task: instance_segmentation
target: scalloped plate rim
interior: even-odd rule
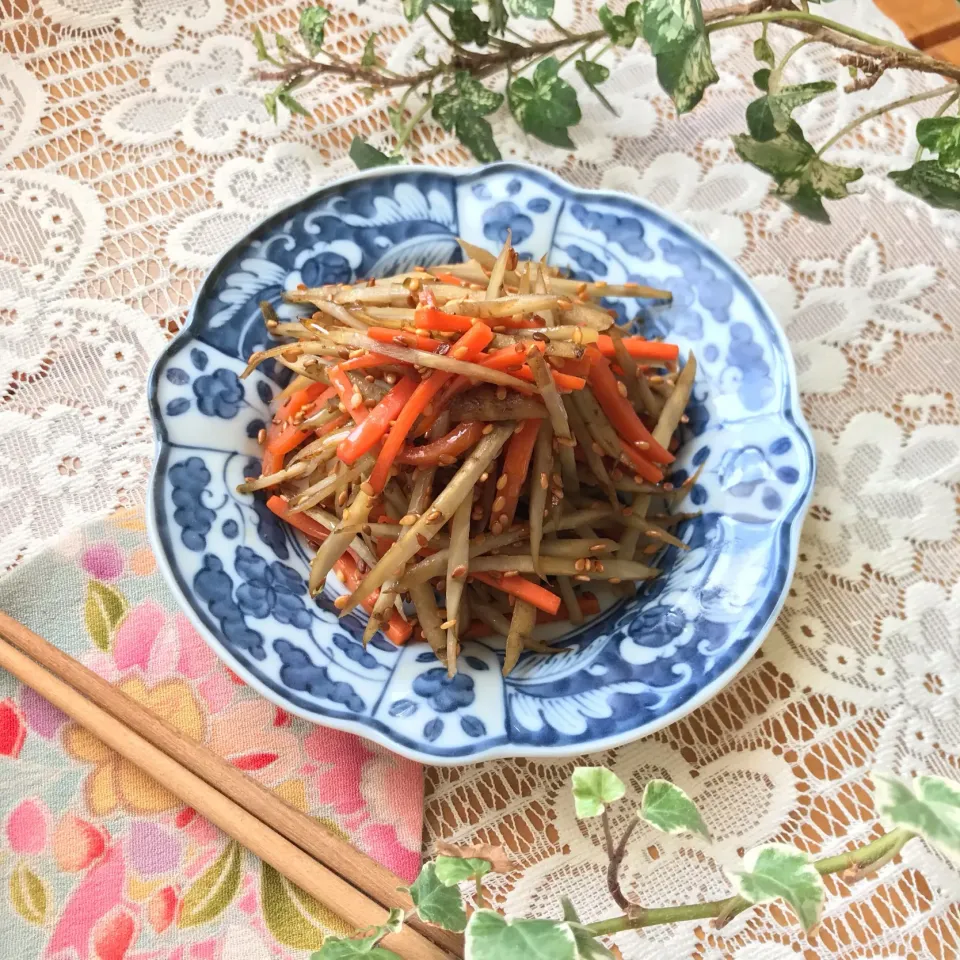
[[[192,301],[183,326],[156,358],[147,377],[148,407],[155,438],[154,457],[147,485],[147,536],[159,568],[181,609],[218,657],[249,686],[272,703],[316,725],[355,734],[404,757],[430,766],[450,766],[527,756],[558,760],[612,749],[646,737],[686,717],[727,687],[744,669],[767,638],[787,598],[795,572],[803,523],[812,498],[817,470],[814,440],[801,408],[794,357],[782,327],[744,270],[682,220],[640,197],[619,191],[579,187],[533,164],[513,160],[462,168],[409,164],[380,167],[337,178],[261,219],[222,254],[206,275]],[[654,721],[586,743],[547,745],[497,743],[468,754],[425,753],[383,733],[374,725],[308,710],[280,697],[241,663],[216,639],[202,615],[189,600],[167,556],[156,519],[157,500],[162,497],[161,469],[172,446],[167,440],[165,426],[157,408],[158,378],[168,358],[185,343],[196,339],[193,331],[197,307],[234,252],[248,244],[251,236],[270,225],[292,215],[296,209],[335,189],[367,180],[388,179],[398,174],[438,174],[462,183],[483,174],[512,170],[544,179],[563,192],[597,201],[610,200],[634,205],[659,218],[711,251],[750,292],[772,329],[784,361],[789,389],[779,412],[802,441],[809,477],[805,492],[780,522],[779,539],[788,536],[786,575],[779,596],[754,637],[727,669],[687,700]]]

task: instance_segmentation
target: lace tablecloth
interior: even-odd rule
[[[679,121],[657,86],[652,60],[644,50],[623,55],[604,89],[621,116],[614,118],[585,93],[575,154],[523,137],[504,111],[492,119],[505,155],[539,162],[579,185],[639,193],[686,220],[744,266],[779,316],[794,346],[806,414],[816,434],[820,473],[792,592],[776,628],[748,669],[717,699],[653,738],[599,757],[636,788],[650,775],[667,775],[698,798],[717,842],[708,850],[638,829],[627,854],[633,892],[651,905],[725,896],[724,873],[741,848],[774,838],[828,855],[878,830],[866,779],[874,766],[905,775],[922,770],[955,777],[960,763],[960,449],[957,251],[960,217],[923,207],[883,178],[887,168],[907,166],[915,147],[911,109],[868,122],[836,149],[835,160],[865,169],[856,199],[829,204],[832,226],[810,224],[767,197],[768,178],[737,160],[728,135],[741,130],[752,70],[751,30],[715,34],[713,53],[722,77],[697,111]],[[353,134],[383,135],[386,105],[328,79],[303,93],[314,117],[269,121],[260,103],[250,28],[294,29],[296,6],[219,0],[0,0],[0,359],[0,487],[8,498],[0,517],[0,567],[12,567],[63,528],[117,507],[141,504],[153,446],[143,390],[150,361],[179,326],[200,279],[221,251],[273,208],[353,169],[344,152]],[[799,941],[782,910],[752,911],[718,934],[702,923],[619,937],[626,958],[955,957],[960,949],[960,916],[948,893],[960,883],[956,869],[914,841],[897,862],[852,887],[831,879],[829,907],[816,939]],[[429,772],[425,840],[477,838],[503,841],[527,869],[494,889],[510,912],[556,913],[558,895],[569,894],[587,920],[616,913],[606,894],[601,843],[593,828],[575,822],[565,785],[572,765],[519,760]],[[398,2],[339,0],[329,31],[345,54],[358,53],[368,28],[379,29],[391,68],[401,67],[429,34],[406,30]],[[822,142],[857,112],[937,83],[892,72],[857,97],[824,97],[799,114],[812,142]],[[433,163],[466,163],[464,151],[430,125],[413,138],[415,159]],[[898,33],[866,0],[843,0],[829,12],[876,34]],[[816,44],[792,61],[797,79],[848,78]],[[560,0],[556,17],[568,25],[584,24],[579,7]]]

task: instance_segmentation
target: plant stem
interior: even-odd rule
[[[430,108],[432,103],[432,95],[428,95],[419,109],[413,115],[398,138],[394,151],[397,152],[405,145],[414,127],[423,117]]]
[[[932,99],[957,90],[957,83],[952,83],[931,91],[913,95],[887,104],[870,111],[865,112],[843,127],[826,142],[817,152],[818,157],[852,131],[865,122],[892,110],[927,100]]]
[[[720,918],[721,925],[752,905],[740,896],[733,896],[725,899],[705,903],[645,909],[637,916],[624,915],[585,925],[594,936],[610,935],[627,930],[699,919]],[[852,869],[861,875],[881,866],[893,858],[915,834],[902,828],[897,828],[860,848],[815,862],[814,866],[822,876]]]
[[[814,38],[810,37],[805,37],[787,50],[780,62],[771,72],[768,85],[769,92],[773,94],[777,92],[785,67],[794,54],[807,45],[814,42]]]
[[[802,11],[766,11],[717,20],[706,24],[707,33],[753,23],[779,23],[787,25],[791,23],[809,23],[855,39],[868,44],[909,54],[916,54],[916,49],[901,46],[815,14]]]

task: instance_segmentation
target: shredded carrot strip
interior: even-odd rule
[[[545,345],[536,341],[519,345],[522,349],[518,351],[516,347],[505,347],[490,354],[480,361],[483,366],[502,371],[508,371],[518,378],[527,382],[535,383],[535,377],[526,362],[526,351],[531,345],[535,345],[543,352]],[[555,370],[551,368],[551,375],[558,389],[569,390],[579,390],[585,387],[586,382],[583,378]]]
[[[394,463],[421,467],[437,465],[441,456],[458,456],[476,444],[482,435],[484,423],[480,421],[466,421],[461,423],[446,435],[432,442],[418,446],[409,445],[403,448],[396,458]]]
[[[433,274],[436,279],[443,283],[456,286],[465,287],[468,285],[466,281],[449,273],[438,272]]]
[[[353,465],[357,459],[377,444],[389,428],[390,422],[397,417],[409,401],[417,386],[417,381],[410,377],[403,377],[350,433],[337,447],[337,454],[340,460],[348,465]]]
[[[350,414],[344,413],[334,418],[315,430],[315,437],[320,438],[334,432],[342,427],[351,420]]]
[[[445,332],[465,332],[477,323],[477,319],[466,316],[446,313],[436,308],[420,306],[415,311],[415,325],[420,328]]]
[[[368,412],[362,401],[358,404],[353,404],[353,398],[357,392],[355,387],[341,367],[337,365],[328,369],[327,373],[329,381],[335,389],[346,410],[358,424],[368,417]]]
[[[581,613],[585,616],[594,616],[600,612],[600,605],[596,596],[592,593],[583,593],[578,596],[578,603]],[[569,619],[569,611],[562,601],[558,612],[554,615],[548,614],[542,611],[538,613],[537,623],[546,623],[561,622]]]
[[[277,494],[267,500],[266,505],[272,512],[285,521],[298,529],[313,540],[318,541],[325,540],[329,532],[327,528],[304,513],[289,514],[289,503]]]
[[[675,459],[654,437],[642,422],[627,397],[620,393],[619,385],[607,359],[597,351],[591,351],[591,357],[593,362],[589,378],[591,389],[604,412],[621,437],[631,444],[642,443],[648,445],[643,448],[648,459],[658,463],[669,464]]]
[[[388,344],[393,344],[405,347],[433,352],[439,347],[447,345],[446,342],[407,331],[380,327],[370,327],[367,331],[367,335],[378,342]]]
[[[369,480],[376,493],[380,493],[386,484],[391,467],[415,421],[452,375],[434,370],[432,375],[421,381],[387,435]],[[477,324],[463,334],[455,343],[454,350],[464,347],[468,354],[463,358],[469,360],[479,354],[492,338],[491,330],[482,324]]]
[[[540,427],[540,420],[531,419],[524,422],[507,443],[502,475],[506,480],[497,498],[504,498],[504,503],[498,510],[496,501],[491,512],[490,525],[497,523],[505,530],[512,524],[520,495],[526,482],[530,462]]]
[[[387,622],[382,628],[382,632],[397,646],[403,645],[410,637],[413,631],[412,625],[402,618],[397,611],[393,610]],[[351,592],[355,590],[362,579],[358,571],[356,562],[351,554],[345,553],[334,563],[334,570],[341,581]],[[372,612],[374,604],[380,593],[378,589],[363,601],[362,605],[367,612]]]
[[[652,483],[658,483],[663,480],[663,472],[649,461],[645,459],[635,447],[621,437],[620,441],[622,450],[639,476],[646,481]]]
[[[280,408],[275,418],[276,422],[271,422],[267,430],[261,466],[263,476],[282,470],[284,457],[302,443],[311,433],[287,421],[302,410],[306,413],[310,412],[309,407],[316,408],[334,395],[335,391],[321,383],[315,383],[294,393]]]
[[[623,342],[631,356],[638,360],[659,361],[676,361],[679,356],[679,349],[678,345],[654,341],[648,341],[641,337],[623,337]],[[604,356],[609,358],[616,356],[612,338],[602,334],[598,336],[597,347]]]
[[[341,369],[348,372],[382,366],[390,366],[405,365],[405,361],[399,361],[381,354],[373,353],[369,353],[362,356],[351,358],[339,364]]]
[[[561,604],[561,598],[547,589],[520,576],[498,578],[486,573],[470,573],[469,576],[474,577],[491,587],[526,601],[538,609],[550,614],[556,614]]]

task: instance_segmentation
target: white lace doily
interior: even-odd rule
[[[505,113],[492,119],[504,154],[546,165],[578,185],[637,192],[681,217],[740,262],[773,306],[793,341],[807,416],[817,435],[820,474],[791,596],[772,636],[746,671],[716,700],[654,738],[600,757],[637,788],[651,775],[666,775],[698,797],[717,842],[709,849],[637,830],[627,856],[630,890],[655,906],[726,895],[725,868],[748,846],[774,838],[830,855],[878,830],[866,779],[874,765],[904,775],[920,769],[956,777],[960,759],[960,415],[960,340],[957,329],[960,216],[933,211],[893,187],[884,174],[911,161],[916,113],[909,109],[871,121],[833,150],[833,160],[865,168],[857,198],[828,205],[832,226],[807,223],[767,196],[768,178],[737,160],[731,145],[751,93],[753,29],[718,32],[712,47],[722,78],[695,113],[676,120],[644,51],[614,59],[606,93],[621,115],[613,118],[583,89],[575,155],[526,138]],[[119,506],[141,503],[153,445],[143,392],[149,363],[180,323],[203,273],[226,248],[268,212],[353,168],[345,154],[352,135],[385,136],[384,106],[328,78],[303,94],[315,117],[269,121],[258,99],[266,86],[252,79],[251,28],[293,30],[297,6],[216,0],[45,0],[0,8],[0,288],[0,490],[0,567],[10,567],[64,528]],[[703,923],[619,936],[623,957],[761,960],[782,958],[954,957],[960,949],[960,913],[949,903],[960,882],[957,871],[914,840],[899,861],[852,887],[832,878],[830,905],[816,939],[801,940],[784,910],[749,911],[719,934]],[[566,784],[572,765],[517,761],[429,771],[426,840],[480,838],[505,842],[528,870],[494,889],[510,911],[555,914],[558,896],[567,893],[590,921],[616,912],[605,891],[602,845],[594,827],[575,822]],[[378,29],[392,69],[402,68],[429,32],[406,32],[398,0],[338,0],[328,31],[346,54],[357,55],[367,30]],[[937,84],[896,71],[857,97],[823,97],[798,114],[812,142],[821,142],[860,111]],[[426,163],[464,163],[466,153],[434,126],[414,135],[414,156]],[[841,0],[827,12],[876,34],[903,39],[867,0]],[[849,79],[825,48],[813,45],[793,60],[795,79]],[[556,18],[572,27],[587,23],[573,0],[559,0]],[[771,30],[782,52],[788,38]]]

